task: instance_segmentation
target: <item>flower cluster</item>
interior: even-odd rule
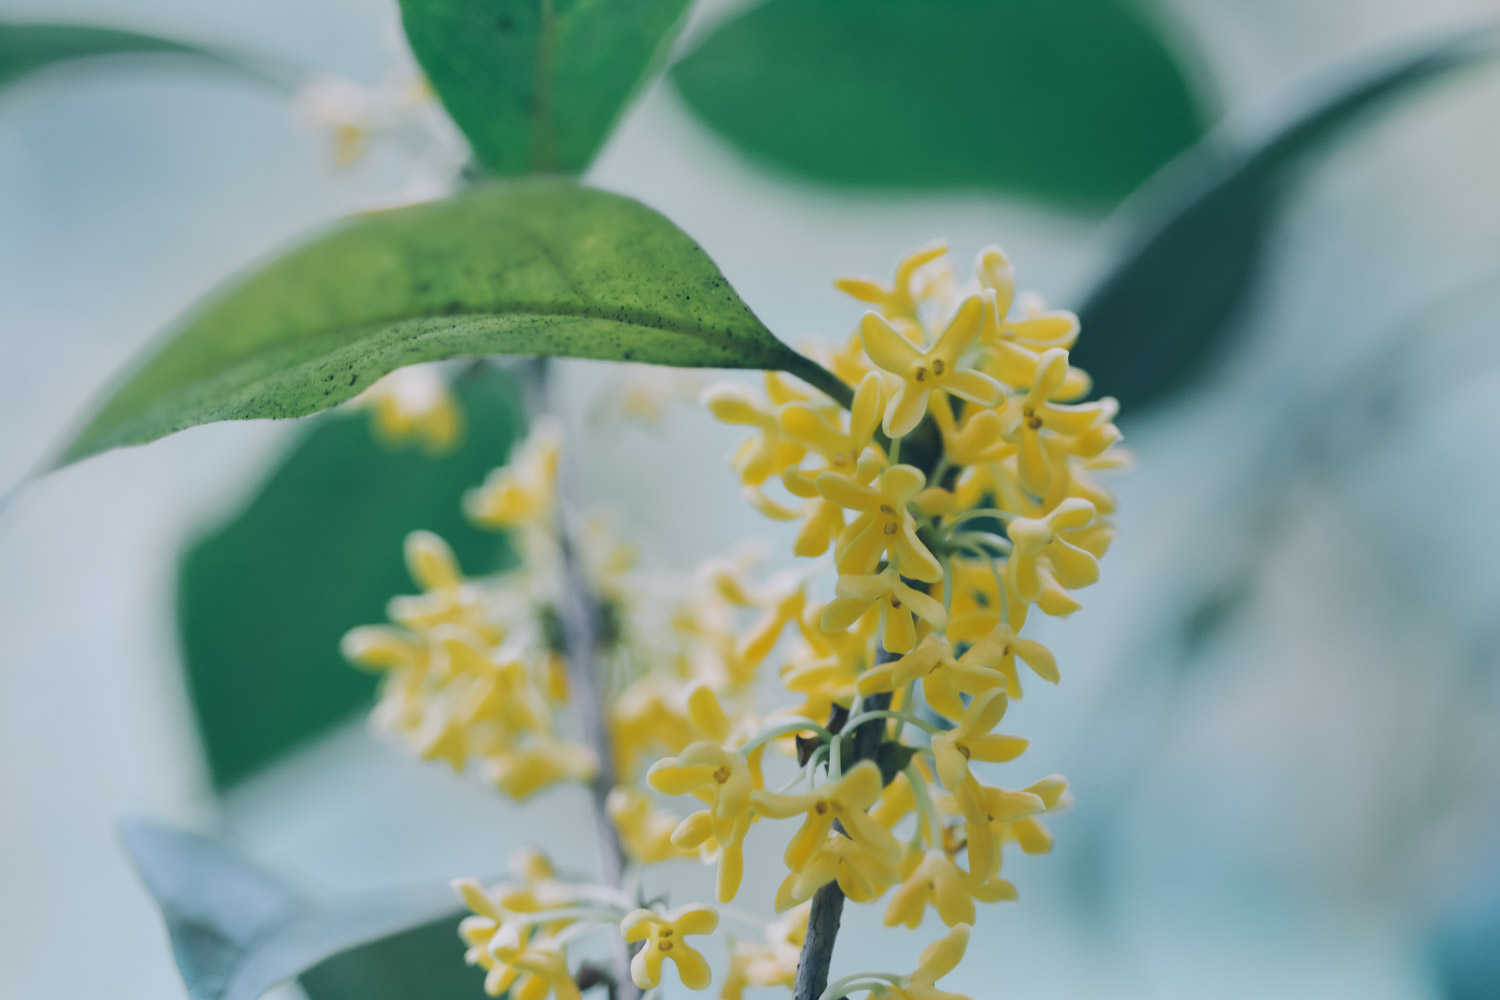
[[[343,637],[343,652],[354,664],[384,674],[374,724],[404,738],[423,759],[443,760],[459,773],[473,767],[504,793],[521,800],[560,781],[589,779],[598,765],[587,745],[564,737],[558,716],[567,699],[565,673],[555,641],[546,634],[546,610],[556,603],[555,541],[551,504],[555,492],[557,440],[556,428],[543,424],[517,452],[511,463],[465,497],[465,507],[478,525],[512,531],[528,561],[529,572],[484,579],[467,579],[448,544],[432,533],[416,531],[406,539],[406,565],[421,594],[393,597],[387,609],[392,624],[358,627]]]
[[[929,908],[948,929],[909,976],[859,971],[836,980],[825,996],[864,991],[878,998],[952,998],[933,984],[960,961],[981,904],[1017,898],[1001,871],[1005,844],[1038,854],[1052,846],[1043,818],[1068,805],[1067,781],[1054,774],[1013,787],[994,783],[989,767],[1021,757],[1028,741],[998,731],[1028,672],[1054,685],[1061,677],[1055,657],[1028,629],[1035,617],[1073,614],[1112,538],[1113,499],[1097,475],[1123,463],[1113,399],[1088,401],[1091,380],[1068,361],[1079,321],[1015,293],[1014,270],[999,248],[982,250],[967,284],[946,270],[945,248],[931,245],[903,259],[892,283],[847,278],[837,286],[869,306],[846,343],[812,355],[850,387],[846,405],[783,375],[768,373],[759,393],[741,382],[709,387],[702,398],[718,420],[750,429],[730,457],[749,503],[773,520],[796,523],[793,552],[809,562],[759,579],[744,551],[709,560],[683,584],[654,587],[610,541],[574,545],[608,623],[597,683],[608,707],[608,818],[633,866],[696,858],[715,867],[719,904],[741,894],[747,839],[786,836],[774,907],[783,917],[731,942],[719,996],[737,1000],[746,986],[791,986],[820,888],[834,882],[850,901],[883,904],[885,925],[919,928]],[[393,625],[354,630],[345,643],[351,659],[388,673],[378,719],[409,738],[419,753],[462,767],[473,761],[502,789],[519,798],[557,781],[589,779],[601,762],[562,735],[563,649],[546,617],[558,587],[558,430],[540,422],[512,460],[464,499],[475,522],[514,533],[522,567],[501,578],[468,581],[432,535],[413,535],[407,557],[422,594],[392,601]],[[473,913],[461,931],[493,994],[509,988],[528,998],[576,996],[564,948],[587,929],[613,928],[633,954],[628,977],[642,990],[660,986],[667,963],[687,988],[709,987],[710,965],[686,937],[715,933],[721,915],[710,905],[646,905],[615,887],[562,883],[531,861],[521,888],[456,884]],[[763,707],[763,678],[773,670],[788,697]]]

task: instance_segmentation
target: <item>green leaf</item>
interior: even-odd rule
[[[760,160],[816,180],[840,184],[902,188],[998,188],[1084,206],[1111,206],[1203,133],[1202,113],[1183,72],[1154,26],[1133,2],[1107,0],[768,0],[725,24],[675,67],[670,75],[691,109],[724,138]]]
[[[687,0],[401,0],[403,23],[413,51],[449,113],[467,137],[481,166],[495,176],[581,172],[592,160],[625,106],[673,38]]]
[[[1129,236],[1116,265],[1099,280],[1079,310],[1085,334],[1079,341],[1072,360],[1093,375],[1098,391],[1118,397],[1125,413],[1136,413],[1187,385],[1230,345],[1237,310],[1255,284],[1263,244],[1300,166],[1341,136],[1419,86],[1497,55],[1496,31],[1471,33],[1435,46],[1347,86],[1245,150],[1225,152],[1226,143],[1206,143],[1172,165],[1143,190],[1121,219]]]
[[[42,71],[85,60],[92,61],[110,57],[151,58],[172,57],[218,69],[225,69],[280,88],[295,86],[295,74],[284,64],[262,57],[252,57],[217,47],[200,45],[154,35],[101,26],[8,21],[0,20],[0,90]]]
[[[341,894],[327,899],[312,899],[219,842],[194,834],[141,821],[127,821],[122,828],[123,843],[145,886],[162,912],[175,958],[191,1000],[255,1000],[271,988],[348,951],[431,923],[460,909],[445,886],[433,886]],[[461,950],[455,931],[454,949]]]
[[[465,949],[457,934],[457,921],[450,916],[332,957],[299,977],[300,985],[310,1000],[478,1000],[484,996],[485,972],[464,962]]]
[[[694,367],[782,368],[847,399],[847,386],[775,338],[744,304],[702,249],[661,215],[627,198],[554,180],[479,189],[448,200],[359,217],[235,283],[193,314],[107,400],[66,449],[60,465],[117,446],[147,442],[184,428],[220,420],[303,416],[341,403],[396,367],[427,360],[486,354],[552,355]]]
[[[507,550],[500,536],[470,527],[460,511],[460,495],[504,459],[521,423],[513,379],[492,370],[464,375],[455,387],[467,422],[463,444],[451,454],[432,458],[414,449],[393,451],[375,442],[366,414],[331,414],[313,424],[246,506],[187,548],[179,570],[177,603],[183,660],[190,697],[216,788],[227,788],[371,703],[376,678],[350,667],[339,655],[339,638],[351,627],[385,620],[385,601],[412,588],[401,556],[403,538],[414,529],[431,529],[450,542],[466,571],[481,573],[497,570]]]

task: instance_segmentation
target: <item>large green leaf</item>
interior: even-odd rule
[[[121,29],[93,25],[0,21],[0,90],[41,71],[82,60],[97,60],[108,57],[151,58],[172,57],[248,76],[256,80],[282,87],[292,86],[296,75],[284,64],[262,57],[252,57],[225,49]]]
[[[700,247],[662,216],[630,199],[557,181],[532,181],[472,191],[452,199],[359,217],[235,283],[188,319],[113,393],[65,450],[63,463],[114,447],[150,441],[177,430],[217,420],[303,416],[346,400],[392,369],[419,361],[483,354],[557,355],[682,366],[783,369],[847,397],[848,387],[774,337],[741,300]]]
[[[487,172],[499,176],[545,173],[578,173],[588,166],[627,102],[671,39],[689,0],[401,0],[403,22],[411,47],[451,116],[468,138],[477,159]]]
[[[215,785],[224,789],[371,703],[373,676],[353,669],[339,656],[339,639],[350,627],[384,620],[387,598],[411,588],[402,560],[402,539],[413,529],[432,529],[451,543],[466,570],[478,573],[496,570],[505,549],[499,536],[470,527],[460,512],[460,495],[504,459],[521,420],[513,380],[494,371],[464,375],[456,387],[468,423],[463,445],[450,455],[432,458],[414,449],[393,451],[376,443],[365,415],[332,414],[314,423],[247,505],[226,522],[193,543],[182,558],[178,582],[178,616],[188,688]]]
[[[141,878],[162,912],[175,958],[191,1000],[256,1000],[270,988],[299,976],[334,957],[429,924],[451,913],[455,918],[459,908],[445,885],[341,894],[327,899],[312,899],[219,842],[195,834],[133,820],[122,827],[123,842]],[[454,953],[462,952],[455,931]]]
[[[465,949],[457,934],[455,918],[449,916],[334,956],[299,976],[299,983],[310,1000],[480,1000],[484,995],[484,972],[464,962]]]
[[[1202,134],[1202,113],[1177,61],[1137,4],[1117,0],[769,0],[723,25],[673,69],[671,76],[691,109],[717,132],[756,158],[823,182],[905,188],[998,188],[1084,205],[1112,205]]]
[[[1124,412],[1135,412],[1185,386],[1228,346],[1238,308],[1254,285],[1264,240],[1299,166],[1359,123],[1421,85],[1497,54],[1496,31],[1469,33],[1398,62],[1343,88],[1250,147],[1232,153],[1230,142],[1207,143],[1170,166],[1127,207],[1120,222],[1129,235],[1114,267],[1096,284],[1080,310],[1086,335],[1079,340],[1073,359],[1093,375],[1099,391],[1119,397]]]

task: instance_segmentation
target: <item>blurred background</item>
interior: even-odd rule
[[[1500,521],[1494,515],[1500,476],[1500,71],[1482,64],[1411,92],[1274,178],[1277,211],[1254,215],[1259,250],[1231,316],[1198,324],[1214,344],[1140,348],[1117,338],[1078,360],[1126,400],[1121,423],[1139,466],[1119,481],[1121,534],[1082,616],[1045,625],[1066,681],[1012,709],[1035,766],[1070,776],[1079,804],[1054,824],[1055,854],[1006,864],[1023,901],[981,915],[985,943],[944,986],[979,998],[1500,998]],[[368,510],[376,496],[327,495],[310,522],[290,493],[258,492],[287,450],[299,446],[316,482],[318,436],[355,440],[336,416],[320,424],[219,424],[96,458],[28,485],[0,514],[0,996],[68,998],[184,996],[155,910],[118,847],[114,824],[126,813],[229,832],[259,860],[310,883],[340,889],[499,870],[511,849],[543,838],[556,856],[590,857],[583,793],[563,788],[521,808],[374,739],[357,716],[369,682],[338,662],[336,635],[380,612],[330,594],[369,573],[399,591],[401,523],[371,529],[345,575],[304,581],[294,553]],[[891,175],[852,179],[838,163],[798,162],[753,128],[733,129],[733,71],[744,50],[716,35],[746,4],[700,2],[675,50],[687,60],[633,103],[587,178],[659,209],[699,240],[769,328],[790,341],[844,338],[860,311],[830,287],[838,273],[881,274],[914,244],[946,236],[962,262],[990,241],[1005,245],[1026,287],[1078,309],[1150,219],[1198,183],[1180,167],[1135,199],[1129,190],[1195,139],[1246,150],[1340,88],[1500,14],[1494,0],[1164,0],[1140,7],[1157,62],[1101,57],[1095,77],[1059,73],[1057,108],[1034,108],[996,185],[963,170],[919,184],[893,151]],[[325,107],[175,64],[110,65],[40,75],[0,94],[0,485],[18,483],[56,444],[114,373],[211,286],[308,230],[346,214],[440,191],[461,159],[438,121],[414,144],[398,134],[341,168]],[[620,367],[559,364],[578,501],[609,507],[656,565],[685,569],[749,532],[786,541],[743,504],[722,456],[738,437],[687,401],[650,428],[595,419]],[[372,89],[409,71],[394,3],[371,0],[0,0],[0,19],[100,22],[278,54]],[[1027,170],[1027,137],[1092,127],[1110,100],[1146,101],[1117,161],[1084,145],[1055,169]],[[847,917],[835,968],[905,968],[923,937],[878,929],[878,911]],[[1244,250],[1208,239],[1144,305],[1164,316],[1205,289],[1199,266]],[[509,417],[501,411],[451,472],[456,492],[504,454]],[[279,634],[308,605],[342,615],[306,661]],[[981,56],[999,66],[1065,43],[1067,34],[986,38]],[[282,539],[244,574],[236,568],[232,518],[255,517],[256,530]],[[756,842],[742,907],[768,910],[778,852]],[[686,864],[666,875],[679,892],[701,892],[708,875]],[[222,679],[193,678],[204,650],[219,650]],[[1245,219],[1231,215],[1207,232],[1243,234]],[[672,465],[675,489],[639,473]],[[966,128],[1005,129],[977,111]],[[906,85],[928,101],[918,65]]]

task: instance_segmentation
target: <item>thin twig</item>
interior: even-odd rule
[[[618,831],[607,812],[607,796],[617,782],[601,684],[600,637],[603,614],[599,599],[581,567],[574,541],[576,535],[564,504],[559,501],[556,529],[561,561],[562,576],[555,607],[560,625],[564,657],[567,669],[570,699],[583,735],[597,762],[597,772],[589,787],[602,880],[623,889],[626,857]],[[539,359],[518,371],[528,416],[534,419],[547,411],[547,372],[545,359]],[[616,936],[614,981],[609,988],[610,1000],[639,1000],[641,993],[630,977],[631,950],[622,937]]]

